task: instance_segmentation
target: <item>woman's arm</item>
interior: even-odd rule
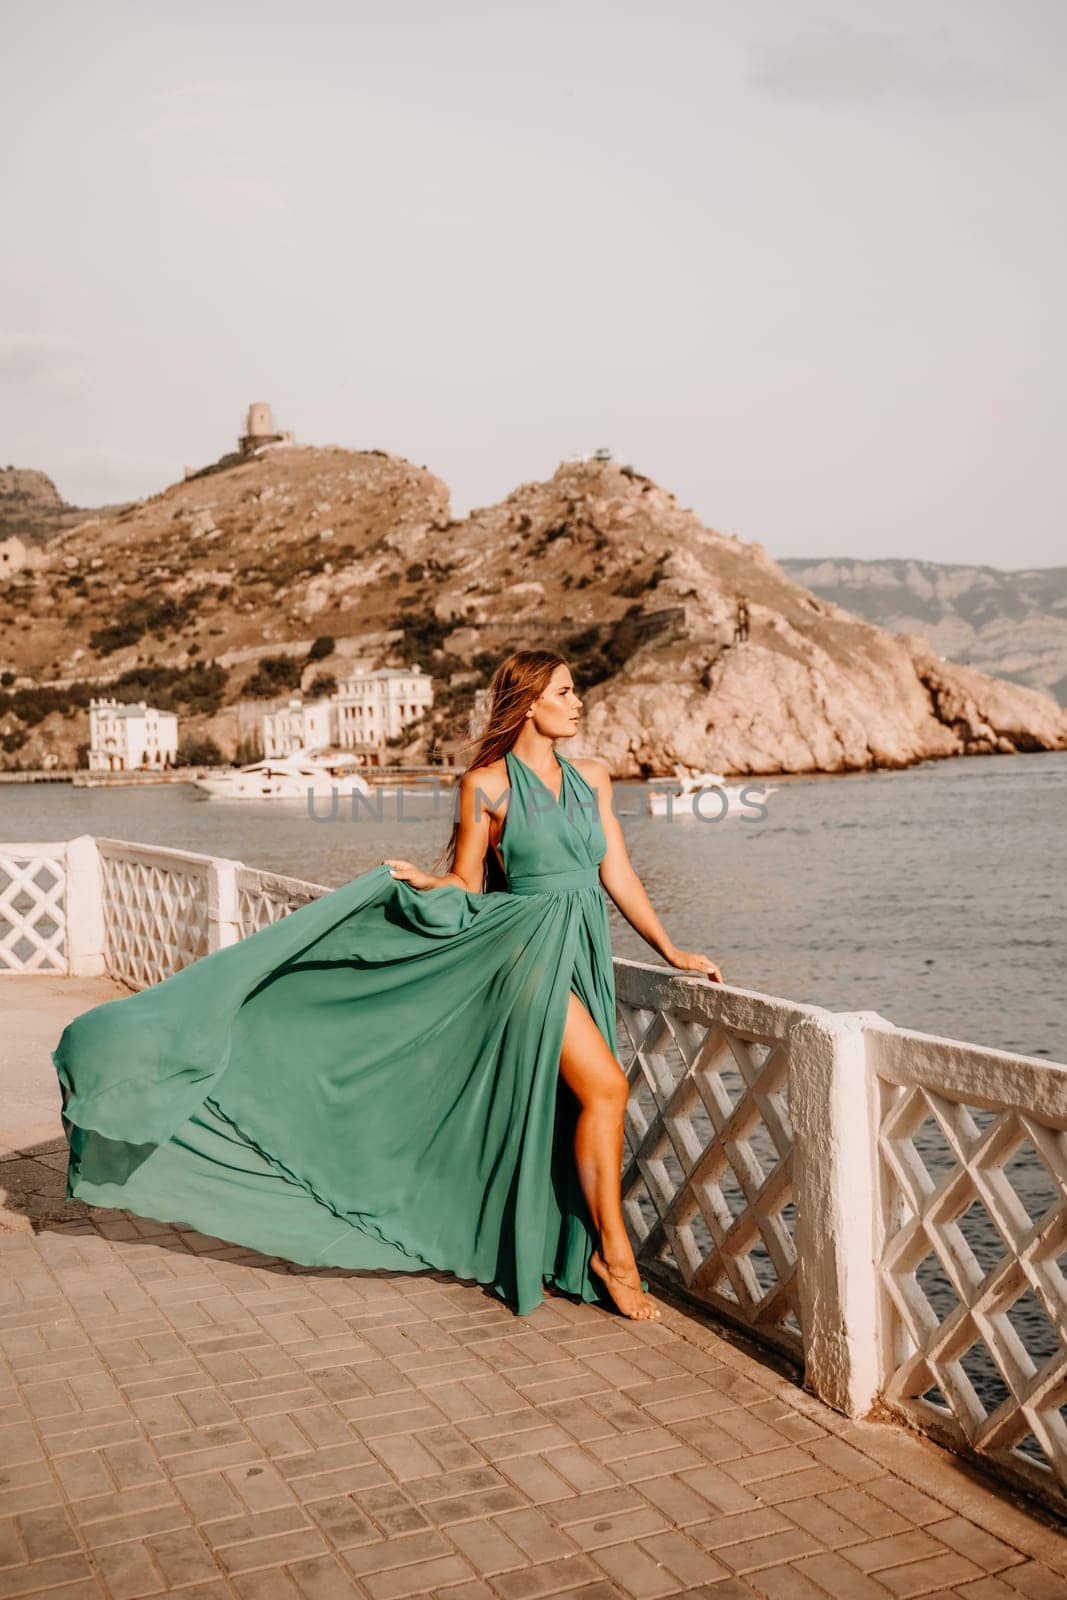
[[[704,972],[714,981],[722,981],[721,971],[715,962],[700,953],[681,950],[671,940],[653,907],[642,882],[629,859],[621,827],[612,807],[612,785],[610,771],[605,762],[597,758],[590,758],[582,762],[584,774],[597,793],[600,819],[607,845],[606,852],[600,866],[600,879],[607,893],[631,926],[672,965],[687,970]]]
[[[482,785],[486,778],[486,769],[476,769],[465,774],[460,783],[458,829],[454,867],[449,873],[438,875],[428,873],[409,861],[390,858],[384,863],[392,867],[392,876],[410,883],[414,888],[431,889],[452,885],[473,893],[482,892],[485,859],[490,837],[490,817],[499,803],[499,799],[489,806]]]

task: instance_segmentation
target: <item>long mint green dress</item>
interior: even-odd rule
[[[303,1265],[398,1271],[442,1269],[489,1286],[521,1316],[541,1303],[545,1281],[586,1301],[610,1302],[588,1259],[597,1242],[577,1175],[573,1142],[578,1103],[558,1072],[569,991],[580,997],[614,1053],[615,991],[606,902],[597,867],[607,849],[594,788],[563,756],[560,798],[508,750],[509,802],[500,849],[508,890],[474,894],[451,884],[419,891],[379,865],[238,943],[208,955],[150,988],[94,1007],[67,1025],[52,1056],[63,1089],[69,1196],[202,1231]]]

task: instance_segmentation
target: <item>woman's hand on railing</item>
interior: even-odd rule
[[[675,949],[668,954],[667,958],[671,965],[685,971],[703,972],[714,982],[724,982],[722,972],[716,963],[702,953]]]
[[[391,876],[398,880],[406,881],[415,889],[432,889],[440,886],[447,881],[443,878],[427,872],[411,862],[395,858],[384,858],[380,864],[388,865],[391,869]]]

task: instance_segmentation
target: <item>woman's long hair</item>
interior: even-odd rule
[[[548,650],[521,650],[511,654],[497,666],[489,683],[490,706],[484,729],[459,747],[473,747],[473,755],[457,781],[456,791],[466,773],[501,758],[515,742],[529,708],[544,691],[557,667],[567,664],[561,655]],[[448,873],[454,869],[459,830],[458,813],[454,819],[450,839],[430,871]],[[506,887],[506,882],[494,850],[490,846],[486,852],[483,891]]]

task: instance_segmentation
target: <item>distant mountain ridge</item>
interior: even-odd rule
[[[90,516],[113,516],[125,507],[118,505],[103,506],[91,512],[65,502],[50,477],[37,469],[18,468],[10,465],[0,469],[0,541],[17,536],[28,546],[42,546],[59,532],[83,522]]]
[[[937,652],[957,662],[1040,690],[1067,706],[1067,566],[1006,571],[988,566],[928,562],[914,559],[866,560],[828,557],[783,559],[778,563],[791,577],[820,596],[891,632],[925,634]]]

